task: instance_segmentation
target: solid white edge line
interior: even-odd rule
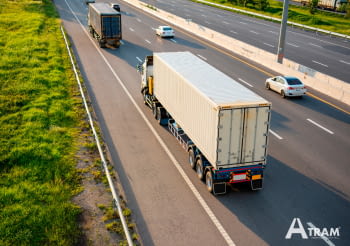
[[[331,134],[334,134],[334,132],[326,128],[312,120],[308,118],[307,121],[308,121],[313,124],[317,126],[327,132]]]
[[[156,131],[138,105],[128,90],[114,70],[102,52],[92,39],[87,31],[77,17],[68,4],[66,0],[65,1],[67,5],[78,22],[83,30],[94,46],[111,71],[114,76],[136,109],[158,141],[183,178],[201,205],[204,210],[207,214],[218,230],[225,240],[228,245],[232,246],[236,245],[230,237],[215,215],[200,194],[175,158],[167,146]]]
[[[61,27],[61,31],[63,35],[72,66],[79,88],[80,92],[89,121],[94,137],[99,153],[102,162],[107,178],[114,202],[117,208],[122,224],[125,235],[129,246],[133,246],[133,241],[130,234],[126,220],[123,214],[123,211],[121,207],[119,198],[113,184],[112,178],[111,178],[103,152],[98,136],[94,126],[93,120],[89,110],[84,92],[74,62],[72,55],[70,51],[66,36],[64,32],[62,25]],[[80,22],[68,4],[65,0],[67,5],[81,26]],[[88,35],[85,29],[84,28],[84,32]]]
[[[325,236],[320,236],[320,238],[324,240],[329,246],[335,246],[335,245],[334,243],[329,240],[331,239],[329,239]],[[310,222],[307,222],[307,225],[312,228],[318,228]]]
[[[269,132],[274,135],[274,136],[280,140],[284,139],[276,133],[270,129],[269,128]]]
[[[252,87],[254,86],[249,83],[240,78],[238,78],[238,80],[251,87]]]

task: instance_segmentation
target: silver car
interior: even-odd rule
[[[298,78],[290,76],[275,76],[277,77],[268,78],[265,83],[265,87],[269,90],[273,90],[279,93],[280,93],[283,98],[287,97],[291,97],[298,96],[300,97],[306,94],[307,90],[305,86]]]

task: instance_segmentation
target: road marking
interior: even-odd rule
[[[135,58],[140,62],[144,62],[138,57]]]
[[[269,132],[279,139],[280,140],[284,139],[276,133],[270,129],[269,128]]]
[[[207,58],[204,57],[199,54],[197,54],[199,57],[206,61],[207,61]]]
[[[146,42],[150,44],[152,43],[148,40],[146,39],[145,39]]]
[[[321,235],[320,238],[324,240],[329,246],[334,246],[336,245],[332,243],[334,242],[332,242],[325,236]],[[307,222],[307,225],[312,228],[318,228],[310,222]]]
[[[339,60],[340,62],[345,64],[350,65],[350,62],[342,61],[344,60]]]
[[[126,44],[122,41],[124,40],[120,40],[120,42],[123,46],[124,45]]]
[[[323,47],[321,46],[316,44],[310,43],[308,44],[316,47],[321,48]]]
[[[240,78],[237,79],[242,82],[251,87],[254,87],[249,83]]]
[[[205,21],[205,23],[210,25],[211,23],[207,21]]]
[[[138,22],[142,22],[141,21],[138,17],[137,20]]]
[[[347,114],[350,115],[350,111],[348,111],[340,107],[325,100],[309,92],[307,92],[307,95],[313,98],[326,104]]]
[[[134,29],[130,27],[129,26],[129,30],[133,32],[134,32]]]
[[[250,32],[258,35],[260,33],[250,30]]]
[[[273,31],[269,31],[269,32],[274,34],[277,35],[278,35],[278,32]]]
[[[170,39],[172,42],[177,43],[177,41],[173,39]]]
[[[317,64],[321,65],[325,67],[327,67],[329,66],[322,63],[312,60],[312,62],[316,63]]]
[[[274,47],[275,46],[267,43],[262,43],[265,45],[266,45],[270,47]]]
[[[173,12],[175,10],[172,8],[169,10]]]
[[[310,119],[308,119],[306,120],[313,124],[327,132],[331,134],[333,134],[335,133],[330,130],[326,128],[321,125]]]
[[[245,25],[248,23],[242,22],[238,22]]]
[[[223,24],[225,24],[229,25],[231,23],[225,22],[227,21],[222,21]]]
[[[230,32],[235,34],[239,34],[238,33],[232,30]]]
[[[204,17],[208,17],[206,15],[202,14],[201,16]]]
[[[300,46],[290,43],[287,42],[288,45],[298,48]]]
[[[156,28],[152,27],[151,28],[152,30],[156,30]]]

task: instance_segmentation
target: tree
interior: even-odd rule
[[[263,11],[267,9],[269,6],[269,0],[257,0],[258,9],[263,10]]]
[[[318,7],[319,0],[310,0],[309,10],[311,14],[315,14],[317,10],[317,5]]]

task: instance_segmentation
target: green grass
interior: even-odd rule
[[[326,12],[318,10],[316,14],[311,15],[307,7],[297,6],[289,4],[288,21],[296,22],[297,23],[307,25],[313,27],[322,29],[347,35],[350,35],[350,19],[336,13]],[[278,1],[270,0],[269,1],[270,6],[264,11],[258,10],[255,6],[251,5],[244,7],[238,5],[232,4],[226,0],[207,0],[207,1],[220,4],[227,6],[245,10],[252,12],[258,13],[277,18],[282,18],[283,3]]]
[[[75,167],[75,154],[77,150],[77,142],[76,137],[79,133],[79,125],[83,112],[81,108],[81,99],[77,96],[76,85],[62,37],[59,19],[51,1],[47,0],[0,0],[0,164],[0,245],[72,245],[76,243],[80,233],[77,223],[77,216],[80,212],[79,208],[71,202],[71,198],[80,191],[79,181]]]

